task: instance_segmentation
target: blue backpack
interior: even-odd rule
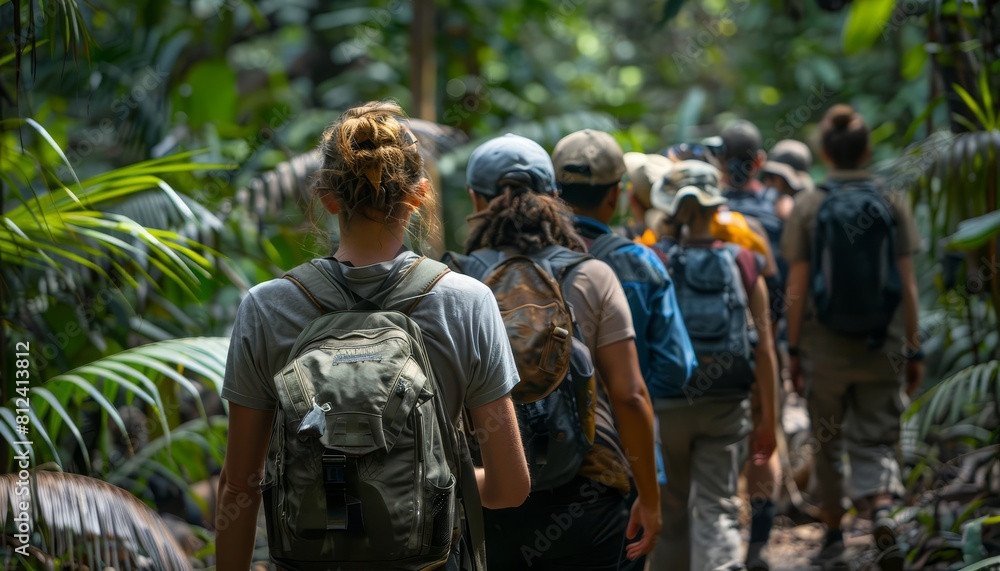
[[[668,271],[673,281],[679,308],[698,361],[698,367],[684,386],[678,388],[677,397],[684,395],[691,402],[702,396],[746,395],[754,380],[754,348],[758,335],[749,314],[749,297],[743,286],[736,260],[740,248],[732,243],[718,247],[687,247],[676,245],[669,250]]]

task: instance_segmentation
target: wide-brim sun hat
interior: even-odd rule
[[[650,195],[652,206],[670,216],[675,215],[681,204],[686,198],[694,198],[703,207],[719,206],[726,203],[726,199],[722,194],[719,183],[719,171],[714,166],[699,160],[687,160],[676,163],[652,184]]]
[[[789,187],[797,191],[804,190],[807,186],[805,179],[809,174],[798,171],[788,164],[776,161],[766,161],[760,170],[764,174],[777,176],[785,180]]]
[[[812,163],[812,154],[808,146],[800,141],[789,139],[778,141],[768,152],[768,158],[761,169],[763,173],[778,176],[784,179],[792,189],[799,191],[809,187],[809,169]]]

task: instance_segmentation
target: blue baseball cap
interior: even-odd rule
[[[489,198],[495,197],[501,191],[498,184],[503,177],[514,174],[512,178],[519,179],[536,192],[553,195],[557,194],[555,171],[549,154],[536,142],[521,136],[509,133],[485,142],[474,150],[469,159],[466,175],[467,185],[476,192]]]

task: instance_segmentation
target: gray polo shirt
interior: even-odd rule
[[[444,276],[433,288],[432,294],[422,299],[410,316],[421,327],[429,359],[435,369],[452,422],[458,422],[463,404],[473,408],[485,405],[508,394],[519,379],[506,331],[495,298],[490,290],[477,280],[452,272]],[[230,402],[253,409],[274,409],[279,404],[273,377],[287,362],[297,335],[309,323],[322,314],[290,280],[274,279],[253,287],[241,303],[233,329],[222,394]],[[396,264],[405,269],[419,257],[407,250],[390,261],[363,267],[340,266],[350,288],[364,298],[373,295]]]

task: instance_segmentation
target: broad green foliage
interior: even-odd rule
[[[343,109],[369,99],[394,98],[413,113],[410,39],[413,4],[396,0],[294,0],[161,2],[0,1],[3,38],[19,38],[0,58],[0,178],[3,206],[0,242],[5,350],[19,340],[32,343],[34,461],[101,477],[151,502],[149,480],[159,478],[185,490],[222,459],[226,418],[210,414],[224,370],[230,325],[245,290],[315,255],[327,255],[337,235],[334,221],[309,205],[308,172],[301,171],[323,130]],[[435,153],[447,246],[461,248],[469,205],[464,190],[464,166],[473,148],[487,138],[514,131],[551,148],[559,138],[582,127],[608,130],[627,151],[655,152],[671,144],[713,136],[734,117],[749,118],[760,127],[768,147],[784,137],[813,141],[821,114],[835,102],[851,103],[873,128],[874,162],[899,192],[911,192],[929,254],[918,259],[931,385],[949,379],[917,400],[906,417],[912,436],[911,484],[917,485],[945,463],[942,441],[973,447],[997,440],[983,402],[995,397],[1000,287],[986,260],[996,260],[999,68],[983,48],[990,39],[976,28],[991,2],[856,0],[838,13],[823,11],[814,0],[665,0],[653,3],[565,0],[444,0],[434,4],[435,117],[424,117],[465,132]],[[955,46],[928,43],[931,24],[962,20]],[[13,442],[13,402],[0,409],[0,436]],[[133,410],[142,409],[147,439],[132,448]],[[979,506],[969,504],[947,528],[977,520]],[[279,177],[254,178],[291,159]],[[959,53],[975,64],[958,74]],[[817,158],[812,173],[822,179],[825,170]],[[932,79],[945,89],[932,97]],[[940,78],[930,76],[932,57]]]
[[[29,394],[31,413],[31,434],[37,445],[31,450],[33,464],[51,463],[61,469],[99,477],[114,483],[139,483],[154,473],[181,482],[198,481],[209,477],[208,471],[211,460],[220,463],[224,442],[209,414],[219,414],[221,410],[206,410],[205,394],[216,394],[221,388],[229,339],[225,338],[191,338],[157,342],[118,352],[34,384]],[[13,450],[20,439],[16,433],[15,410],[24,406],[22,401],[13,397],[6,408],[0,408],[0,436]],[[124,407],[139,407],[146,412],[140,416],[130,416]],[[97,433],[86,427],[96,425],[103,428]],[[213,397],[214,409],[222,405]]]
[[[885,33],[892,14],[896,6],[896,0],[867,0],[853,2],[850,6],[848,15],[843,32],[843,44],[846,54],[855,54],[871,48],[881,35]]]

